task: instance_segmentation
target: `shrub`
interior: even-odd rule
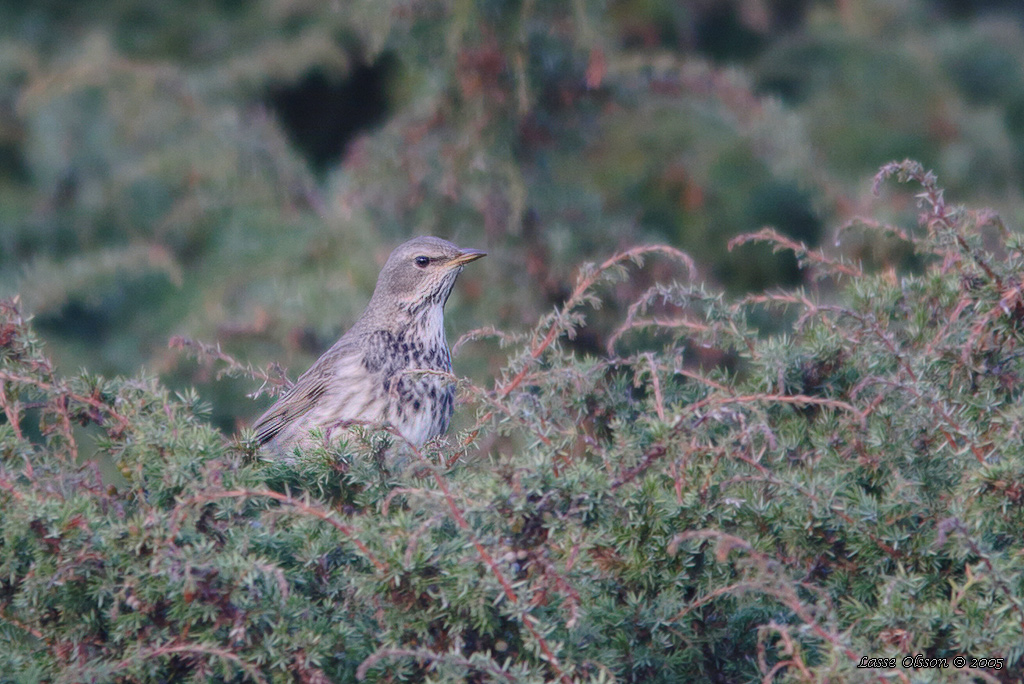
[[[668,247],[640,247],[582,268],[569,299],[525,334],[474,331],[462,343],[494,335],[509,352],[507,364],[489,389],[462,383],[463,398],[478,411],[475,426],[429,446],[402,467],[389,432],[363,432],[344,444],[309,450],[293,465],[259,463],[249,433],[227,442],[204,418],[207,409],[194,393],[173,395],[152,378],[63,377],[53,369],[16,301],[4,303],[0,328],[0,501],[0,662],[9,681],[506,681],[804,681],[951,681],[1016,681],[1024,674],[1024,449],[1020,398],[1024,331],[1024,252],[993,215],[948,206],[934,177],[913,162],[886,165],[879,175],[922,184],[919,228],[864,221],[846,230],[882,231],[914,249],[916,272],[869,272],[766,230],[751,237],[794,252],[804,269],[848,283],[832,302],[798,290],[731,300],[686,281],[655,284],[629,308],[605,356],[582,356],[565,342],[585,326],[584,309],[601,304],[601,284],[626,278],[628,265],[655,256],[692,268],[686,256]],[[762,337],[747,317],[764,308],[794,310],[796,321],[787,335]],[[103,478],[85,448],[92,439],[120,471]],[[895,668],[858,668],[864,657],[897,659]],[[949,660],[946,668],[914,667],[917,657]],[[956,656],[999,659],[958,667]]]

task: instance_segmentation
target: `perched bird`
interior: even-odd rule
[[[417,446],[446,431],[453,411],[454,386],[450,379],[451,361],[444,330],[443,308],[464,265],[486,255],[475,249],[461,249],[452,243],[436,237],[416,237],[395,248],[384,265],[367,308],[351,328],[301,376],[291,388],[253,424],[260,443],[271,456],[284,457],[297,445],[308,444],[309,431],[318,428],[329,434],[332,429],[356,423],[390,424],[408,441]]]

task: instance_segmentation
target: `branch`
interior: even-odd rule
[[[449,490],[446,479],[436,470],[432,469],[432,473],[445,497],[456,524],[466,533],[481,558],[497,579],[506,597],[514,607],[520,601],[511,584],[501,571],[493,557],[476,537],[461,511],[456,504]],[[526,612],[523,617],[523,623],[536,640],[547,661],[564,684],[572,684],[572,680],[561,668],[557,657],[547,642],[535,627],[536,618]]]
[[[574,289],[561,308],[554,314],[551,325],[543,339],[533,344],[530,350],[530,360],[534,361],[539,358],[564,329],[558,322],[564,319],[565,315],[581,304],[587,291],[595,284],[605,272],[627,260],[640,263],[644,255],[657,253],[666,254],[686,265],[689,275],[696,273],[696,267],[691,257],[678,249],[664,245],[639,246],[614,255],[595,268],[585,265],[581,270]],[[528,374],[529,363],[521,371],[508,382],[497,389],[499,398],[504,398],[516,388]]]
[[[255,667],[247,663],[234,653],[219,648],[197,644],[180,644],[163,646],[140,650],[132,657],[127,658],[116,665],[115,670],[126,669],[134,660],[155,658],[178,653],[186,653],[216,656],[234,663],[245,672],[251,679],[259,684],[266,684],[266,680]]]
[[[504,671],[493,661],[486,664],[476,663],[469,659],[455,653],[438,653],[425,649],[383,648],[378,650],[364,660],[357,669],[356,674],[357,681],[363,681],[366,677],[368,670],[376,665],[381,661],[390,658],[412,658],[430,661],[451,662],[473,670],[484,670],[508,682],[516,681],[509,673]]]
[[[6,388],[4,385],[0,385],[0,407],[2,407],[8,422],[12,427],[16,437],[19,441],[24,439],[20,424],[20,411],[19,402],[10,400],[7,395]]]
[[[388,567],[385,563],[376,558],[364,543],[356,537],[352,527],[335,519],[335,511],[324,510],[281,493],[270,490],[261,490],[241,489],[199,494],[184,501],[182,505],[197,504],[227,498],[265,497],[270,498],[292,507],[301,513],[317,518],[326,522],[348,537],[352,542],[373,564],[380,571],[385,571]]]
[[[793,251],[800,263],[806,261],[823,266],[830,270],[842,275],[858,278],[863,276],[863,271],[859,268],[826,256],[822,250],[811,250],[803,243],[783,235],[773,228],[766,227],[755,233],[742,234],[731,239],[728,243],[728,250],[732,251],[735,247],[751,242],[766,242],[773,245],[773,252],[779,252],[785,250]]]
[[[182,336],[174,336],[167,341],[169,349],[185,350],[189,356],[202,363],[209,364],[215,360],[223,362],[226,367],[218,371],[216,377],[220,379],[225,376],[242,376],[264,381],[260,388],[249,394],[249,398],[257,398],[265,392],[275,397],[287,390],[292,384],[282,368],[276,363],[269,364],[266,368],[257,368],[250,364],[244,364],[222,350],[220,344],[208,344]],[[273,389],[266,389],[268,385]]]
[[[59,386],[55,383],[50,383],[35,378],[17,375],[0,370],[0,380],[30,385],[35,387],[44,392],[52,392],[86,405],[105,413],[118,422],[118,426],[121,432],[125,431],[130,425],[128,419],[120,414],[109,405],[93,397],[88,397],[71,392]]]

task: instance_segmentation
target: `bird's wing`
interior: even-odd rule
[[[261,446],[274,438],[287,426],[310,411],[327,389],[329,376],[317,367],[322,365],[318,363],[298,379],[292,388],[255,421],[253,428],[257,434],[257,440]]]

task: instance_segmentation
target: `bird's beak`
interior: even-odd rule
[[[451,266],[461,266],[486,256],[486,253],[482,251],[474,249],[463,249],[460,254],[451,261]]]

